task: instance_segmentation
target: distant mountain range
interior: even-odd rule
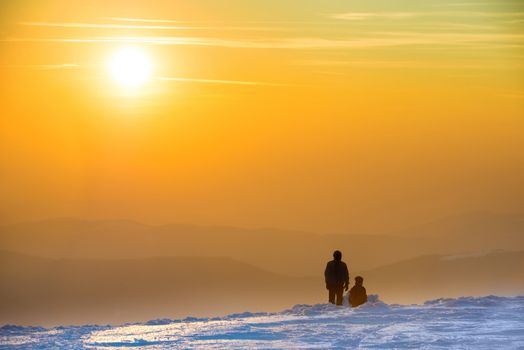
[[[468,242],[471,248],[480,247],[485,248],[487,244],[502,248],[507,248],[516,244],[520,246],[524,245],[524,214],[483,212],[471,212],[458,215],[450,216],[412,227],[392,233],[393,235],[405,237],[427,237],[440,238],[444,237],[461,244],[463,239],[472,239]]]
[[[266,271],[245,263],[228,258],[214,257],[182,257],[119,259],[54,259],[37,257],[0,250],[0,323],[47,325],[79,323],[115,323],[145,320],[153,318],[195,316],[213,316],[242,311],[275,311],[300,303],[324,303],[327,297],[322,274],[323,266],[319,266],[316,277],[291,277]],[[368,293],[377,294],[387,302],[415,303],[433,298],[465,295],[508,294],[524,294],[524,252],[496,252],[485,254],[450,256],[423,256],[360,272],[351,271],[352,278],[359,274],[363,275]]]
[[[481,213],[470,213],[446,218],[390,234],[375,235],[339,234],[315,234],[297,231],[273,229],[246,229],[231,227],[179,225],[150,226],[128,221],[87,221],[71,219],[60,219],[18,224],[0,227],[0,249],[44,257],[52,257],[98,259],[131,259],[161,256],[177,256],[198,257],[221,256],[233,258],[275,273],[296,276],[312,276],[321,273],[325,261],[330,258],[334,248],[344,252],[344,258],[353,270],[367,270],[422,255],[439,254],[455,254],[499,250],[524,250],[524,215]]]
[[[423,256],[399,262],[360,273],[365,279],[364,283],[368,288],[368,293],[379,294],[386,302],[407,303],[422,302],[429,299],[448,297],[493,295],[524,295],[524,251],[514,252],[496,252],[484,254],[459,255],[455,256],[441,256],[437,255]]]
[[[0,251],[0,323],[51,324],[118,322],[166,317],[199,316],[219,315],[233,312],[278,310],[305,300],[321,301],[323,293],[323,277],[309,278],[294,278],[268,272],[229,258],[211,257],[180,257],[106,260],[66,259],[50,259]]]

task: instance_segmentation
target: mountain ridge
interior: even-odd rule
[[[306,277],[296,277],[276,274],[228,257],[162,257],[120,260],[50,259],[0,251],[0,310],[0,322],[27,324],[53,324],[103,322],[115,323],[159,318],[220,315],[248,310],[257,311],[274,311],[299,303],[324,303],[327,297],[322,273],[325,263],[318,267],[317,275]],[[428,255],[383,266],[372,270],[360,271],[350,268],[351,279],[361,273],[369,294],[379,294],[384,301],[410,304],[434,298],[492,294],[514,295],[524,293],[524,251],[488,253],[482,256],[456,257],[450,260],[446,256]]]

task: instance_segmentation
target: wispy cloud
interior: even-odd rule
[[[202,46],[232,48],[275,49],[323,49],[346,48],[356,48],[394,46],[418,44],[426,44],[427,40],[416,38],[368,38],[345,40],[336,40],[320,38],[293,38],[277,40],[241,40],[197,37],[151,37],[144,36],[140,37],[97,37],[75,38],[8,38],[0,40],[6,42],[51,42],[74,43],[124,43],[141,44],[164,45],[187,46]]]
[[[117,17],[105,17],[104,19],[113,21],[130,22],[154,23],[187,23],[176,20],[160,19],[155,19],[137,18]]]
[[[469,11],[464,11],[460,12],[448,12],[445,14],[450,15],[454,15],[468,17],[501,18],[520,18],[524,17],[524,12],[489,12]]]
[[[24,68],[42,70],[50,70],[71,69],[75,69],[80,67],[80,65],[79,64],[71,63],[64,63],[60,64],[51,64],[29,65],[4,65],[0,66],[0,67],[11,68]]]
[[[505,23],[510,24],[515,24],[522,23],[524,22],[524,18],[522,19],[518,19],[506,21]]]
[[[444,22],[433,22],[435,23],[431,23],[429,27],[433,27],[439,29],[456,29],[471,30],[475,31],[479,30],[486,31],[497,29],[498,27],[493,25],[477,24],[466,23]]]
[[[228,26],[185,26],[163,25],[135,25],[125,24],[103,23],[88,23],[66,22],[21,22],[18,24],[26,26],[47,27],[74,28],[110,29],[132,29],[155,30],[228,30],[251,31],[268,31],[283,30],[283,28],[265,27]]]
[[[473,7],[488,6],[493,5],[494,1],[490,1],[486,2],[472,2],[450,3],[446,3],[432,4],[431,7]],[[502,4],[506,5],[519,4],[521,3],[518,1],[511,1],[498,0],[496,4],[502,5]]]
[[[374,37],[365,37],[350,39],[303,38],[267,39],[227,39],[203,37],[138,36],[113,36],[66,38],[8,38],[0,40],[6,42],[51,42],[74,43],[120,43],[189,46],[203,46],[233,48],[271,49],[349,49],[414,45],[438,45],[445,47],[476,44],[489,45],[505,45],[509,44],[520,45],[524,42],[524,34],[502,33],[465,33],[461,32],[431,33],[409,32],[375,32],[377,33],[368,33]]]
[[[431,7],[439,7],[437,8],[444,7],[466,7],[475,6],[473,7],[480,6],[484,6],[488,3],[482,2],[465,2],[461,3],[448,3],[432,4]]]
[[[188,24],[203,23],[203,21],[188,21],[184,20],[162,19],[133,18],[125,17],[105,17],[101,19],[112,21],[121,22],[150,23],[159,23]],[[269,24],[273,25],[280,24],[288,24],[295,25],[299,24],[316,25],[325,25],[327,22],[312,21],[290,20],[246,20],[244,21],[235,21],[235,23],[240,24]],[[226,21],[214,20],[210,22],[206,20],[206,23],[231,23],[231,21]]]
[[[359,20],[376,19],[402,19],[416,16],[416,13],[404,12],[360,12],[349,12],[345,13],[333,14],[327,16],[334,19],[338,19],[355,21]]]
[[[458,17],[471,18],[475,17],[482,18],[519,18],[524,16],[524,12],[504,12],[460,11],[427,11],[425,12],[351,12],[330,14],[326,16],[329,18],[343,20],[353,21],[377,19],[401,19],[421,17]]]
[[[515,99],[524,100],[524,91],[522,90],[503,90],[499,95],[499,96],[510,99]]]
[[[458,62],[449,63],[429,61],[411,60],[398,61],[392,60],[306,60],[297,62],[299,64],[308,66],[331,67],[342,67],[340,66],[354,67],[388,69],[392,68],[405,69],[443,69],[447,70],[451,69],[470,70],[507,70],[524,68],[524,65],[516,62],[512,64],[503,63],[497,64],[492,63],[490,64],[465,62],[462,63]],[[334,73],[324,71],[325,74],[332,74]]]
[[[239,85],[277,86],[291,86],[287,84],[266,82],[254,81],[225,80],[221,79],[204,79],[194,78],[172,77],[159,77],[159,80],[168,81],[184,82],[195,83],[216,84]]]
[[[425,39],[429,43],[448,44],[473,43],[522,43],[524,40],[524,34],[502,33],[466,33],[462,32],[454,33],[450,32],[436,33],[424,33],[400,31],[398,32],[380,32],[375,34],[385,35],[383,36],[401,37],[406,39],[413,38]]]

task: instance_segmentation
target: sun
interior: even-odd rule
[[[112,78],[121,85],[127,88],[136,88],[143,85],[145,83],[151,78],[152,68],[152,64],[150,59],[144,51],[138,48],[133,47],[129,47],[118,50],[108,63],[108,70]]]

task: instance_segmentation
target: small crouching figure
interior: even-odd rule
[[[342,253],[338,250],[333,253],[333,260],[328,262],[325,271],[325,277],[326,287],[329,291],[329,302],[333,304],[339,305],[343,305],[343,296],[344,288],[347,292],[349,284],[349,274],[347,266],[342,260]]]
[[[349,303],[352,307],[356,307],[363,304],[367,302],[367,295],[365,287],[363,287],[363,277],[359,276],[358,276],[356,277],[355,278],[355,285],[350,289],[349,296]]]

